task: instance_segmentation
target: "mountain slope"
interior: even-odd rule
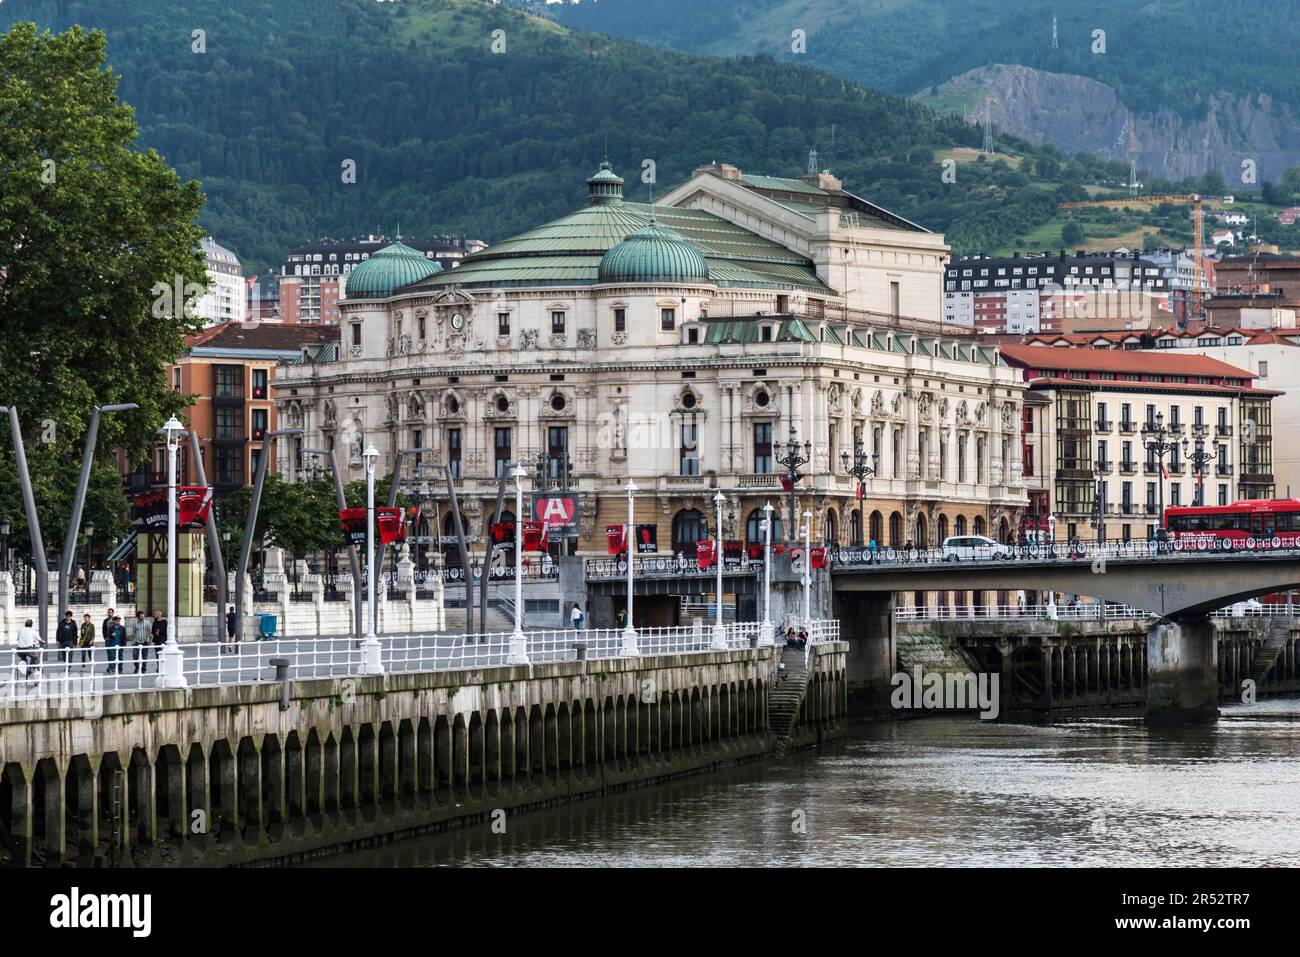
[[[814,65],[855,81],[900,94],[912,94],[995,64],[1016,65],[1103,83],[1139,126],[1153,130],[1156,143],[1140,152],[1150,172],[1166,176],[1197,175],[1215,167],[1231,180],[1239,174],[1239,158],[1271,146],[1278,155],[1266,164],[1271,171],[1300,162],[1300,151],[1291,141],[1291,128],[1300,112],[1300,74],[1293,69],[1294,51],[1300,40],[1300,21],[1271,0],[1094,0],[1088,4],[1066,5],[1054,0],[732,0],[703,6],[692,0],[587,0],[579,4],[516,0],[576,28],[606,32],[685,50],[721,54],[765,53]],[[1060,101],[1011,103],[999,97],[1003,113],[1020,118],[1007,131],[1038,141],[1049,139],[1070,150],[1079,144],[1053,137],[1058,114],[1088,115],[1094,103],[1084,95]],[[806,54],[792,52],[792,31],[806,32]],[[1113,144],[1101,138],[1084,148],[1105,152]],[[1192,149],[1191,161],[1165,152]],[[1053,17],[1057,23],[1057,49],[1052,48]],[[1210,136],[1209,156],[1201,144]]]
[[[412,235],[456,231],[492,241],[575,208],[606,145],[633,198],[645,198],[650,186],[637,175],[653,159],[660,190],[682,179],[699,163],[728,159],[756,172],[802,174],[809,148],[816,146],[849,188],[951,237],[960,251],[1006,244],[1052,216],[1057,187],[1002,164],[966,163],[956,183],[943,182],[940,160],[951,151],[978,145],[978,132],[928,109],[797,65],[766,58],[706,59],[568,31],[547,20],[470,0],[331,0],[229,0],[217,6],[201,0],[28,0],[0,7],[0,27],[19,17],[61,30],[74,22],[106,30],[110,61],[122,77],[121,96],[137,110],[142,144],[155,147],[186,177],[200,180],[209,199],[202,223],[252,269],[277,264],[290,246],[322,235],[351,236],[380,228]],[[353,163],[356,182],[344,181]]]

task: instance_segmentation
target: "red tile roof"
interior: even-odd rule
[[[1017,367],[1062,372],[1104,372],[1194,376],[1248,380],[1255,378],[1254,374],[1223,362],[1198,355],[1181,354],[1181,350],[1171,350],[1165,353],[1080,347],[1063,348],[1005,345],[999,351],[1008,363]]]
[[[202,346],[233,348],[281,350],[296,349],[306,345],[339,339],[342,333],[338,325],[282,323],[245,323],[231,322],[208,328],[197,334],[186,338],[187,349]]]
[[[1065,377],[1032,378],[1030,388],[1060,387],[1101,389],[1126,392],[1131,391],[1172,392],[1194,394],[1219,393],[1236,395],[1246,393],[1252,396],[1278,396],[1286,393],[1279,391],[1251,388],[1244,386],[1232,386],[1186,383],[1147,382],[1109,379],[1077,379]]]

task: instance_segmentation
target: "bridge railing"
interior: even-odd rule
[[[105,693],[153,691],[160,663],[154,646],[77,649],[0,649],[0,714],[12,708],[52,701],[87,709]],[[343,678],[360,673],[364,657],[361,642],[350,636],[230,643],[181,644],[183,674],[191,688],[274,682],[277,659],[287,660],[292,679]],[[466,636],[433,634],[380,636],[380,658],[386,672],[401,673],[473,669],[510,664],[512,634],[508,632]],[[577,660],[581,643],[585,657],[594,660],[621,658],[625,645],[624,631],[618,629],[556,629],[526,633],[526,654],[529,664]],[[712,624],[637,629],[637,648],[639,656],[700,654],[718,650]],[[732,622],[723,625],[722,642],[727,649],[743,649],[768,635],[762,622]],[[813,621],[809,630],[813,642],[838,639],[838,621]]]
[[[991,620],[997,621],[1048,620],[1080,621],[1091,620],[1146,620],[1157,617],[1146,610],[1133,606],[1088,602],[1074,605],[1063,603],[1053,606],[1041,604],[1021,606],[1017,605],[940,605],[900,607],[895,608],[895,620],[899,622],[924,621]],[[1300,610],[1300,606],[1280,603],[1240,602],[1211,612],[1211,617],[1222,618],[1258,617],[1263,618],[1293,618]]]
[[[1124,542],[1064,542],[1018,545],[999,545],[976,549],[883,547],[871,548],[867,546],[833,547],[828,551],[831,569],[854,569],[877,566],[941,565],[954,563],[983,564],[1003,562],[1067,561],[1090,562],[1101,560],[1188,558],[1203,555],[1242,553],[1263,554],[1300,555],[1300,547],[1291,535],[1286,538],[1231,540],[1206,537]]]

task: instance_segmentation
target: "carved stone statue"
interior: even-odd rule
[[[592,349],[596,348],[597,342],[596,331],[588,329],[582,329],[578,331],[578,347],[582,349]]]
[[[538,334],[536,329],[523,329],[522,334],[521,350],[529,351],[537,349],[537,338]]]

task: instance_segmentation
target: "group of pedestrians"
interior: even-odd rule
[[[146,618],[144,610],[139,610],[129,626],[123,624],[122,618],[111,607],[99,627],[107,654],[107,673],[124,673],[129,654],[133,648],[133,673],[148,673],[149,646],[154,649],[155,671],[159,670],[161,648],[167,641],[168,621],[156,610],[152,619]],[[80,651],[79,661],[82,671],[92,667],[96,630],[89,614],[85,614],[79,626],[74,619],[73,611],[67,610],[57,627],[55,637],[59,663],[71,666],[75,652]],[[33,627],[30,618],[18,634],[16,644],[18,658],[26,663],[28,674],[38,662],[39,654],[37,649],[45,644]]]

